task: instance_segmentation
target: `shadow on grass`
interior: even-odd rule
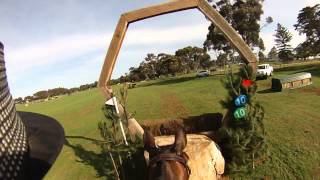
[[[82,136],[65,136],[65,138],[70,139],[81,139],[91,141],[95,143],[100,143],[105,142],[100,140],[95,139]]]
[[[148,83],[139,85],[138,87],[144,87],[156,85],[166,85],[180,83],[192,80],[197,79],[197,77],[177,77],[173,78],[167,79],[157,81],[157,82]]]
[[[80,163],[91,166],[94,168],[97,174],[95,175],[99,178],[105,177],[107,179],[117,179],[116,173],[113,166],[111,159],[108,152],[103,147],[103,141],[98,140],[81,136],[64,136],[66,137],[65,141],[65,145],[71,148],[79,159],[77,162]],[[146,165],[144,159],[143,152],[143,148],[139,148],[133,153],[132,153],[130,158],[122,158],[124,159],[122,163],[123,164],[123,168],[118,167],[118,172],[120,172],[120,179],[141,180],[146,179]],[[78,144],[71,144],[67,139],[82,139],[90,141],[100,147],[101,151],[97,152],[85,149],[82,145]],[[112,152],[113,157],[115,161],[119,162],[119,159],[116,153]],[[127,154],[120,153],[122,157],[127,156]]]
[[[71,148],[79,159],[77,162],[80,163],[91,166],[94,168],[97,174],[95,175],[98,177],[107,177],[112,179],[116,179],[115,172],[112,165],[112,162],[105,153],[98,153],[90,150],[86,150],[82,145],[78,144],[72,145],[66,138],[65,141],[65,145]]]
[[[275,93],[279,93],[279,91],[274,91],[271,89],[263,89],[265,90],[261,90],[256,93],[261,94]]]
[[[312,76],[315,76],[320,77],[320,66],[316,67],[315,67],[308,69],[296,72],[298,73],[303,72],[307,72],[311,73]]]
[[[267,76],[257,76],[256,79],[256,81],[265,80],[269,79],[268,78]]]
[[[318,76],[319,78],[320,74],[320,64],[307,64],[309,65],[294,66],[290,67],[286,67],[280,68],[276,70],[277,72],[290,71],[297,71],[292,73],[292,74],[302,72],[309,72],[313,75],[311,76]]]

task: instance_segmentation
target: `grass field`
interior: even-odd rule
[[[275,179],[309,179],[320,177],[320,101],[320,63],[303,65],[303,64],[277,69],[274,76],[281,76],[303,71],[313,73],[313,85],[303,88],[278,92],[270,92],[271,83],[270,79],[257,81],[259,87],[257,95],[259,101],[264,105],[266,112],[265,123],[268,133],[268,142],[270,157],[265,164],[258,167],[250,179],[264,178]],[[48,179],[112,179],[112,172],[105,169],[110,161],[106,155],[100,153],[100,149],[94,141],[99,140],[99,133],[97,129],[97,123],[104,118],[101,110],[104,100],[98,91],[95,89],[77,93],[47,102],[31,104],[27,106],[19,105],[18,110],[41,113],[57,119],[64,126],[67,142],[58,159],[46,177]],[[224,76],[214,76],[198,79],[189,74],[188,76],[184,76],[140,83],[137,88],[129,89],[129,109],[138,121],[151,121],[171,119],[199,115],[207,113],[225,112],[218,102],[225,97],[226,93],[221,84],[220,80]]]

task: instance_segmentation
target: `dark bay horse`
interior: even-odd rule
[[[143,137],[144,147],[147,152],[148,150],[149,156],[148,177],[149,180],[189,180],[190,170],[187,164],[188,158],[187,154],[183,152],[183,151],[186,146],[187,142],[186,133],[181,129],[177,129],[175,136],[175,140],[174,144],[168,146],[158,147],[156,146],[154,138],[150,131],[146,130]]]

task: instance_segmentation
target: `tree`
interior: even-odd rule
[[[289,43],[292,39],[292,35],[288,30],[288,29],[283,26],[279,23],[278,22],[275,36],[276,47],[277,45],[278,51],[278,57],[282,60],[284,61],[293,60],[293,57],[291,45]]]
[[[181,49],[179,49],[175,52],[175,56],[178,57],[184,72],[188,72],[191,70],[196,71],[200,68],[207,68],[209,64],[210,60],[210,57],[203,48],[187,46]]]
[[[32,96],[26,96],[24,99],[25,102],[30,102],[34,100],[34,97]]]
[[[262,14],[263,14],[262,5],[263,0],[245,0],[247,1],[239,0],[232,1],[228,0],[220,0],[213,4],[213,7],[217,9],[219,13],[223,16],[242,37],[247,44],[251,47],[259,47],[259,41],[261,40],[259,34],[260,30],[260,26],[259,22]],[[218,31],[214,24],[211,24],[208,29],[209,31],[206,39],[204,43],[204,49],[209,50],[222,51],[228,55],[233,53],[233,49],[231,48],[230,44],[219,30]]]
[[[148,71],[148,74],[149,78],[154,79],[157,75],[156,71],[157,61],[158,60],[156,55],[152,53],[147,54],[147,58],[146,56],[145,59],[146,63],[147,61],[148,66],[146,67]]]
[[[268,58],[271,60],[274,60],[278,58],[278,55],[276,47],[273,46],[268,54]]]
[[[111,162],[113,167],[113,172],[109,164],[111,163],[101,164],[102,168],[110,175],[114,174],[116,176],[113,179],[121,180],[119,179],[146,179],[145,174],[143,173],[135,173],[139,170],[145,171],[140,164],[143,156],[143,148],[141,139],[139,136],[135,136],[129,133],[128,121],[132,116],[127,110],[128,88],[125,83],[119,90],[115,91],[115,93],[118,99],[118,107],[123,110],[123,113],[117,113],[114,107],[108,105],[103,107],[102,110],[105,116],[105,118],[98,123],[98,129],[103,140],[104,141],[96,143],[101,147],[103,155],[106,159],[107,162]],[[124,139],[126,136],[126,142]],[[124,143],[127,142],[128,144]]]
[[[16,104],[20,104],[24,103],[24,99],[23,101],[22,97],[17,97],[19,98],[14,99],[14,101]]]
[[[256,100],[255,94],[257,89],[257,85],[255,82],[255,74],[251,66],[245,65],[240,70],[239,75],[234,75],[230,69],[225,81],[223,81],[224,86],[228,92],[228,95],[226,99],[220,102],[223,108],[227,109],[227,112],[223,119],[223,124],[218,133],[219,134],[219,138],[218,142],[222,150],[223,155],[227,162],[226,166],[229,173],[252,170],[257,166],[257,162],[261,162],[265,157],[267,151],[266,140],[266,133],[263,122],[264,116],[264,107],[258,102]],[[247,98],[247,103],[243,105],[245,116],[236,118],[234,114],[239,107],[235,103],[235,99],[241,95],[245,95]],[[243,82],[245,81],[250,83],[249,85]]]
[[[263,61],[264,59],[265,61],[265,56],[263,52],[265,51],[265,48],[263,40],[260,38],[259,41],[259,54],[258,52],[259,60]]]
[[[265,56],[263,52],[261,51],[259,51],[258,56],[260,61],[264,61],[265,60]]]
[[[168,74],[175,75],[178,71],[179,73],[179,60],[176,56],[164,53],[160,53],[159,55],[158,53],[158,58],[160,63],[158,68],[161,75],[170,75]]]
[[[227,54],[223,53],[219,54],[219,56],[217,57],[217,61],[216,62],[218,66],[225,66],[228,60]]]
[[[45,99],[49,97],[49,95],[48,91],[44,90],[43,91],[39,91],[33,94],[33,96],[37,98],[38,99]]]
[[[308,55],[312,56],[316,55],[320,53],[320,4],[311,7],[309,6],[306,7],[301,10],[298,16],[297,24],[294,25],[295,29],[301,34],[305,34],[306,36],[306,40],[300,48],[300,54]],[[309,51],[307,54],[301,52],[304,50]]]
[[[308,42],[304,42],[300,44],[295,48],[296,55],[295,55],[297,59],[301,59],[301,58],[305,60],[308,57],[313,55],[314,49],[312,49],[312,48]]]
[[[273,18],[270,16],[269,16],[265,19],[265,23],[261,26],[260,30],[261,30],[266,27],[273,22]]]

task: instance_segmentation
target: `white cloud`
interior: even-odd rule
[[[319,4],[320,3],[319,0],[306,0],[304,1],[303,1],[306,7],[307,6],[314,6],[315,4]]]
[[[15,49],[8,49],[8,52],[6,53],[7,65],[7,69],[9,69],[11,73],[18,73],[26,70],[33,67],[43,65],[48,65],[65,60],[69,58],[73,58],[87,53],[92,51],[98,48],[104,47],[106,43],[110,38],[110,35],[98,34],[86,34],[84,35],[71,35],[60,37],[56,39],[52,39],[42,43],[32,44],[26,47],[19,48]]]
[[[209,22],[207,23],[177,27],[164,29],[139,29],[130,31],[130,27],[127,34],[127,38],[124,42],[124,44],[129,45],[150,44],[154,43],[157,44],[167,44],[181,42],[191,41],[200,39],[204,39],[206,34],[208,31],[208,27],[210,24]]]
[[[105,50],[111,39],[111,33],[102,34],[80,34],[63,36],[56,39],[51,39],[45,42],[30,45],[26,47],[14,48],[8,48],[8,52],[6,52],[7,68],[11,74],[16,74],[36,66],[44,66],[70,59],[98,50]],[[129,30],[124,41],[124,46],[134,46],[156,44],[168,44],[189,41],[204,38],[207,31],[208,24],[199,24],[201,25],[184,26],[175,28],[159,29],[141,29]]]
[[[6,65],[10,83],[15,89],[19,87],[18,83],[25,79],[27,74],[31,74],[33,68],[47,68],[56,63],[61,63],[90,54],[98,57],[93,61],[85,61],[95,65],[96,74],[100,74],[101,66],[108,46],[111,40],[112,33],[108,33],[76,34],[67,35],[52,39],[48,39],[47,41],[38,43],[31,43],[24,46],[26,47],[6,47]],[[133,63],[142,57],[144,57],[147,52],[151,51],[150,48],[156,49],[160,46],[174,49],[177,44],[186,43],[191,44],[195,41],[203,41],[205,37],[209,23],[205,23],[160,29],[140,28],[128,29],[123,45],[123,54],[119,56],[119,61],[123,57],[127,59],[129,55],[131,59],[135,59]],[[46,82],[50,82],[50,84],[43,82],[38,82],[39,85],[33,85],[27,89],[15,91],[14,95],[26,95],[22,92],[34,92],[35,90],[44,89],[58,85],[63,85],[68,86],[67,84],[73,85],[76,81],[70,81],[65,79],[74,78],[72,74],[86,74],[88,68],[91,70],[86,64],[82,64],[73,68],[74,70],[65,71],[60,74],[53,72],[51,72],[46,75]],[[84,81],[89,78],[80,78],[80,79]],[[122,70],[127,68],[120,67]],[[89,76],[92,79],[94,75]]]

